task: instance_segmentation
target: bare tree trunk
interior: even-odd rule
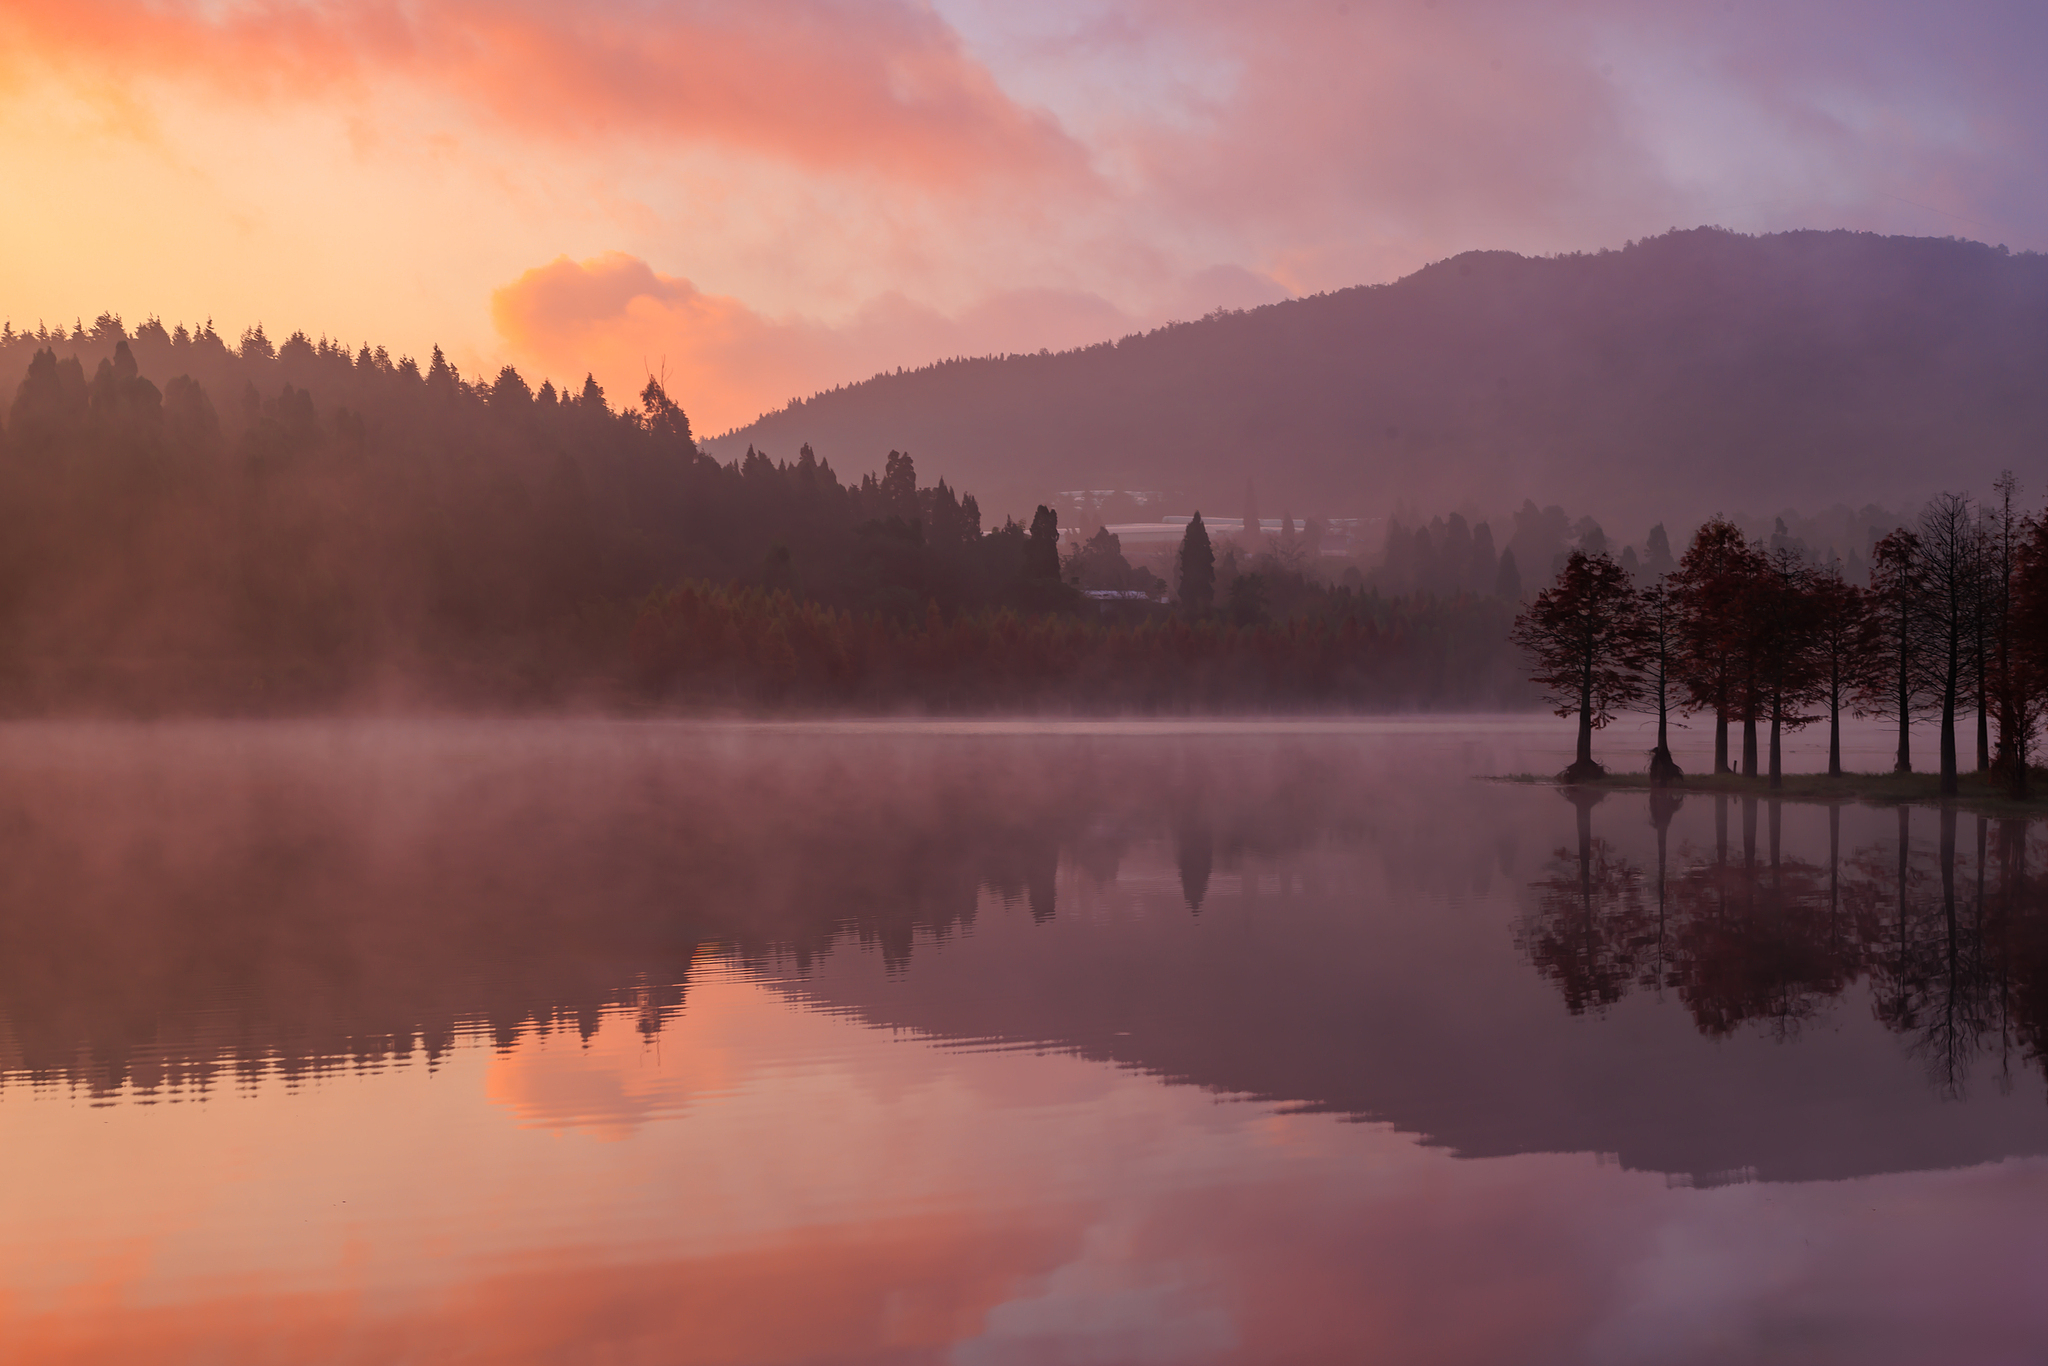
[[[1774,690],[1771,707],[1768,764],[1768,784],[1770,788],[1777,789],[1782,787],[1781,751],[1782,696]]]
[[[1912,692],[1912,682],[1910,672],[1910,646],[1906,608],[1902,605],[1899,609],[1898,636],[1898,653],[1896,675],[1896,712],[1898,724],[1898,736],[1894,773],[1909,775],[1912,771],[1910,753],[1910,707]]]
[[[1955,631],[1951,628],[1948,638],[1948,648],[1944,668],[1939,744],[1940,750],[1940,768],[1939,791],[1944,795],[1954,795],[1959,788],[1956,731],[1956,715],[1958,686],[1959,644]]]
[[[1591,746],[1592,724],[1592,687],[1593,665],[1589,650],[1582,675],[1579,722],[1576,757],[1574,768],[1582,773],[1590,769],[1592,763]]]
[[[1842,777],[1840,738],[1840,707],[1841,695],[1840,666],[1838,661],[1831,666],[1831,678],[1829,692],[1829,715],[1830,729],[1828,775],[1835,778]]]
[[[1989,710],[1988,687],[1980,648],[1977,664],[1976,769],[1980,773],[1990,771],[1991,757],[1989,738]]]

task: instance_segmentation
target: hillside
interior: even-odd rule
[[[1756,237],[1698,228],[1591,255],[1533,259],[1502,252],[1467,253],[1385,286],[1360,287],[1180,324],[1076,351],[944,362],[823,393],[706,444],[725,460],[753,445],[784,459],[805,442],[841,466],[863,467],[891,448],[911,451],[922,469],[978,491],[996,517],[1073,488],[1161,490],[1171,505],[1236,511],[1250,477],[1267,512],[1379,515],[1400,508],[1501,513],[1529,497],[1586,511],[1631,536],[1652,521],[1867,501],[1910,507],[1936,488],[1986,488],[1999,468],[2039,469],[2048,423],[2048,258],[1957,240],[1809,231]]]
[[[293,335],[278,347],[254,331],[232,349],[215,332],[146,322],[133,333],[107,315],[88,334],[0,333],[0,382],[10,386],[0,429],[0,711],[297,711],[363,700],[520,706],[616,695],[637,603],[688,579],[792,589],[825,607],[908,616],[989,604],[1018,578],[1025,534],[1012,526],[983,536],[975,503],[942,486],[920,487],[908,461],[844,484],[826,462],[719,464],[699,454],[682,411],[652,384],[636,405],[613,406],[593,383],[573,395],[534,391],[509,367],[490,383],[467,383],[435,352],[428,366]]]

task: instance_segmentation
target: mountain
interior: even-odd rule
[[[892,448],[912,452],[920,469],[978,491],[992,514],[1021,513],[1067,489],[1159,490],[1170,510],[1238,511],[1249,479],[1264,510],[1328,516],[1465,509],[1496,516],[1529,498],[1588,512],[1627,535],[1653,521],[1850,502],[1912,507],[1937,489],[1986,489],[1999,469],[2040,470],[2048,427],[2048,258],[1967,241],[1813,231],[1754,236],[1701,227],[1590,254],[1533,259],[1506,252],[1467,252],[1399,280],[1206,317],[1074,351],[947,361],[820,393],[706,444],[724,460],[753,447],[789,459],[804,442],[842,467],[864,467]]]

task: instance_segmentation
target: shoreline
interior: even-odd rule
[[[2022,801],[2009,796],[1990,774],[1972,771],[1959,775],[1959,792],[1949,797],[1939,793],[1939,773],[1847,773],[1835,778],[1822,773],[1785,773],[1778,788],[1769,787],[1767,778],[1727,774],[1687,775],[1682,781],[1653,789],[1647,771],[1617,772],[1589,782],[1565,782],[1560,776],[1525,773],[1486,776],[1481,780],[1591,792],[1660,790],[1679,796],[1691,794],[1731,795],[1818,804],[1853,803],[1875,806],[1920,805],[1947,806],[2011,818],[2048,818],[2048,774],[2036,769],[2030,796]]]

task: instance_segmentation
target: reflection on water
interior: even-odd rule
[[[0,734],[0,1205],[0,1333],[10,1360],[377,1361],[1865,1361],[1999,1358],[2048,1335],[2024,1279],[2048,1251],[2048,1105],[2041,1071],[2048,917],[2041,830],[1964,815],[1625,794],[1585,802],[1469,776],[1539,767],[1547,719],[1268,726],[330,725],[16,728]]]
[[[1720,1038],[1748,1025],[1786,1041],[1831,1009],[1854,983],[1867,980],[1872,1016],[1924,1061],[1930,1082],[1942,1095],[1961,1099],[1976,1062],[1991,1062],[2000,1090],[2013,1088],[2015,1067],[2048,1063],[2048,884],[2028,822],[1900,807],[1890,814],[1896,830],[1844,851],[1842,806],[1825,806],[1826,844],[1805,858],[1784,846],[1785,804],[1766,800],[1767,850],[1758,849],[1759,800],[1716,795],[1692,800],[1714,806],[1714,841],[1670,856],[1669,827],[1686,798],[1672,791],[1614,802],[1613,820],[1646,814],[1657,835],[1654,863],[1633,859],[1593,832],[1604,793],[1568,791],[1576,813],[1576,847],[1559,849],[1517,933],[1536,971],[1555,983],[1570,1013],[1605,1010],[1634,988],[1676,994],[1703,1035]],[[1729,806],[1740,807],[1741,844],[1730,851]],[[1972,847],[1958,849],[1959,827]]]

